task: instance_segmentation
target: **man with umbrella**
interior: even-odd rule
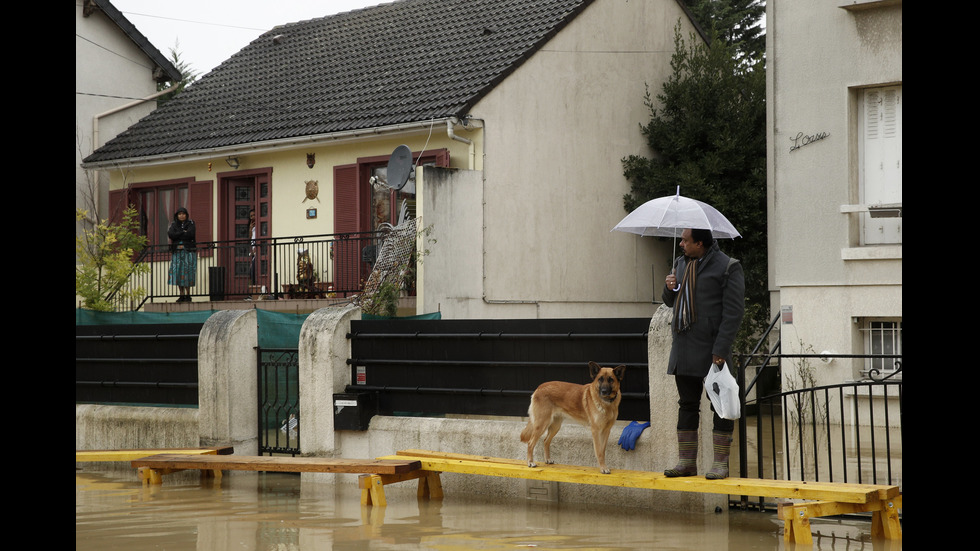
[[[668,373],[674,375],[679,397],[677,429],[679,464],[663,473],[668,477],[696,476],[700,401],[704,390],[703,381],[713,363],[722,366],[731,361],[732,347],[744,314],[745,281],[741,265],[722,252],[708,229],[685,229],[681,235],[680,247],[683,254],[674,261],[674,269],[666,278],[662,296],[664,304],[674,309],[672,326],[673,340],[668,363]],[[711,469],[704,475],[709,479],[722,479],[728,476],[728,464],[734,421],[722,418],[715,412],[713,418],[714,459]]]

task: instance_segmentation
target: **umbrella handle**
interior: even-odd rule
[[[679,281],[677,284],[677,287],[673,289],[673,292],[676,292],[680,290],[681,286]],[[673,267],[670,272],[670,275],[675,275],[675,270]]]

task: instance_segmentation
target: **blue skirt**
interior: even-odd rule
[[[180,287],[190,287],[194,286],[196,282],[197,260],[195,252],[184,249],[179,249],[173,253],[169,273],[168,283]]]

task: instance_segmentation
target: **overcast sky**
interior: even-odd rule
[[[202,76],[230,57],[261,34],[277,25],[326,16],[390,2],[390,0],[134,0],[111,0],[113,5],[124,14],[149,41],[169,59],[171,49],[176,49],[181,57],[198,76]]]

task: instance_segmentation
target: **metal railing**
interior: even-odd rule
[[[816,354],[782,354],[780,340],[768,336],[779,325],[777,315],[759,345],[750,353],[740,357],[736,374],[742,393],[742,415],[738,422],[739,443],[738,473],[744,477],[790,480],[902,485],[902,355]],[[813,360],[826,362],[834,359],[863,360],[890,360],[895,368],[886,372],[859,370],[863,379],[828,385],[814,385],[815,377],[804,376],[799,366]],[[782,374],[784,360],[794,360],[799,371],[790,377],[792,388],[762,388],[766,379],[787,380]],[[756,369],[754,377],[746,383],[746,373]],[[767,351],[762,350],[764,342],[774,343]],[[742,496],[741,506],[749,505],[747,496]]]
[[[198,243],[196,251],[197,265],[195,284],[189,289],[193,298],[213,301],[261,298],[274,299],[306,298],[310,299],[347,298],[361,292],[375,262],[376,253],[386,232],[354,233],[265,238],[254,241],[246,240],[216,241]],[[126,284],[129,289],[142,288],[143,294],[131,303],[115,302],[116,311],[139,310],[145,302],[165,301],[179,296],[178,288],[168,282],[171,263],[170,245],[154,245],[141,251],[134,262],[150,266],[146,273],[135,273]]]

